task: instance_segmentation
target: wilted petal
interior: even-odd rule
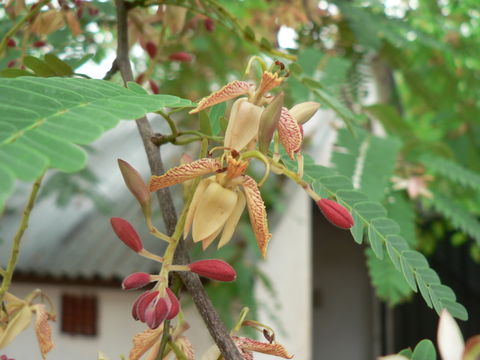
[[[437,338],[437,345],[439,349],[440,354],[443,360],[461,360],[464,349],[464,342],[462,334],[458,325],[454,319],[449,312],[444,308],[441,313],[438,327]]]
[[[197,107],[189,112],[191,114],[196,113],[206,108],[210,107],[214,105],[237,97],[244,94],[247,94],[252,87],[248,82],[235,80],[229,83],[223,87],[219,90],[214,92],[208,96],[204,98],[198,103]]]
[[[264,108],[249,102],[245,97],[240,99],[236,100],[232,107],[227,128],[225,133],[224,146],[239,151],[244,148],[247,144],[257,136],[262,112],[263,112]]]
[[[46,358],[47,353],[51,351],[54,345],[52,341],[52,330],[50,324],[48,323],[49,315],[44,304],[38,304],[33,307],[35,310],[36,315],[35,326],[35,330],[41,353],[43,358]]]
[[[246,202],[245,197],[241,191],[237,191],[238,197],[237,202],[234,209],[232,213],[226,222],[223,229],[222,235],[220,239],[218,244],[218,248],[222,247],[229,242],[232,237],[238,223],[245,208]]]
[[[180,336],[175,342],[175,343],[185,356],[187,360],[195,360],[194,351],[193,347],[191,343],[187,337],[183,336]]]
[[[202,355],[201,360],[218,360],[218,359],[221,355],[221,353],[219,349],[216,344],[213,344],[212,346],[208,348],[206,352]]]
[[[198,205],[193,218],[192,231],[192,237],[195,242],[202,241],[223,227],[223,226],[234,210],[238,196],[236,192],[225,188],[216,182],[212,182],[208,186],[199,199]]]
[[[266,93],[272,89],[278,86],[283,82],[284,78],[280,77],[279,78],[277,73],[265,72],[262,75],[262,77],[261,82],[258,90],[260,94],[264,94]]]
[[[150,190],[151,192],[198,177],[204,175],[215,172],[221,168],[221,164],[217,159],[203,158],[171,169],[161,176],[152,176],[150,183]]]
[[[139,360],[158,340],[159,342],[163,331],[163,327],[162,327],[152,330],[153,329],[148,329],[142,332],[135,335],[133,339],[133,347],[129,355],[129,360]]]
[[[283,346],[283,345],[276,343],[265,343],[254,340],[249,338],[243,337],[232,337],[237,346],[242,349],[248,351],[258,352],[262,353],[281,357],[289,359],[293,358],[293,356],[289,354]]]
[[[299,151],[301,147],[303,138],[302,133],[301,127],[289,112],[287,108],[283,107],[282,110],[280,120],[278,123],[278,129],[280,141],[291,159],[295,158],[294,157],[294,153]]]
[[[263,257],[266,257],[267,246],[271,236],[268,229],[266,209],[257,184],[255,180],[249,176],[245,176],[243,184],[248,208],[249,215],[252,227],[256,237],[258,246]]]

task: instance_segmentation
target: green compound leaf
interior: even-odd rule
[[[389,258],[385,258],[382,260],[378,259],[371,249],[367,249],[366,252],[368,268],[372,283],[375,288],[377,296],[381,299],[388,302],[392,306],[401,302],[411,294],[410,288],[403,276],[393,265]]]
[[[66,172],[80,171],[85,165],[87,159],[85,151],[77,144],[88,144],[99,138],[103,133],[117,125],[119,121],[139,118],[150,112],[156,111],[166,107],[174,108],[191,107],[195,104],[187,100],[168,95],[150,95],[131,84],[129,89],[108,81],[71,78],[56,78],[21,77],[17,78],[0,78],[0,158],[1,162],[0,173],[0,209],[2,209],[6,200],[13,190],[15,179],[31,181],[38,177],[45,169],[51,167]],[[59,71],[66,72],[68,67],[57,64]],[[29,64],[34,67],[39,64],[36,60],[29,59]],[[52,63],[57,62],[51,57],[47,57]]]
[[[337,174],[331,169],[316,165],[309,156],[305,156],[304,180],[310,183],[315,191],[329,197],[333,197],[351,213],[357,223],[359,222],[368,229],[367,237],[372,245],[373,253],[381,260],[384,254],[383,247],[385,247],[393,268],[403,275],[405,281],[414,292],[419,290],[422,296],[429,307],[433,307],[439,315],[444,307],[459,319],[464,320],[469,319],[466,309],[456,301],[455,293],[448,287],[441,284],[438,276],[434,270],[430,268],[427,260],[422,254],[409,248],[408,242],[400,234],[400,226],[393,220],[388,218],[386,209],[379,202],[369,201],[365,194],[352,189],[352,185],[348,179]],[[289,159],[287,155],[283,152],[282,160],[286,167],[292,171],[296,171],[296,162]],[[363,230],[354,227],[351,232],[356,234],[355,241],[360,243],[363,236]]]

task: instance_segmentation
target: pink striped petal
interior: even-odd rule
[[[241,95],[248,93],[252,86],[252,85],[245,81],[240,81],[236,80],[229,83],[223,87],[219,90],[214,92],[208,96],[204,98],[198,103],[197,107],[189,112],[191,114],[197,113],[203,110],[216,104],[224,102],[228,100],[233,99]]]

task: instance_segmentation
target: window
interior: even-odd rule
[[[98,309],[96,296],[92,295],[85,295],[63,294],[61,301],[61,328],[63,333],[74,335],[80,335],[95,336],[97,333],[97,327]]]

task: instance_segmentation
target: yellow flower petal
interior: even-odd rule
[[[246,202],[245,197],[241,191],[237,190],[238,197],[237,202],[233,211],[229,218],[227,220],[223,229],[222,235],[218,244],[218,248],[220,248],[227,244],[231,239],[238,223],[245,208]]]
[[[193,218],[192,235],[194,242],[202,241],[208,238],[222,227],[233,211],[239,195],[233,191],[225,188],[216,182],[211,182],[203,193],[199,202]]]
[[[219,229],[212,234],[206,238],[202,240],[202,250],[204,250],[204,251],[213,243],[216,238],[220,233],[222,231],[222,227],[219,228]]]
[[[282,344],[274,343],[265,343],[254,340],[249,338],[243,337],[232,337],[232,338],[238,347],[245,351],[252,351],[277,356],[284,358],[289,359],[293,358],[293,356],[289,354]]]
[[[266,257],[267,246],[271,236],[268,229],[266,209],[257,184],[255,180],[249,176],[245,176],[243,184],[246,198],[251,225],[256,237],[258,246],[263,257]]]
[[[197,113],[206,108],[210,107],[214,105],[234,98],[244,94],[248,93],[252,86],[248,82],[235,80],[229,83],[217,91],[204,98],[198,103],[197,107],[189,112],[191,114]]]
[[[251,103],[245,98],[241,98],[236,100],[232,107],[225,135],[224,146],[239,151],[245,147],[249,142],[257,136],[261,115],[264,109],[263,107]]]
[[[196,177],[216,172],[217,170],[221,169],[221,164],[218,160],[207,158],[203,158],[171,169],[161,176],[152,176],[150,183],[150,190],[151,192],[192,179]]]
[[[280,141],[291,159],[295,158],[294,157],[294,153],[300,150],[303,138],[302,132],[300,126],[290,113],[289,113],[287,108],[282,108],[280,120],[277,127],[279,134]]]
[[[196,210],[204,192],[214,177],[209,177],[211,178],[204,179],[200,182],[195,190],[195,192],[189,207],[184,226],[184,237],[187,237],[191,227]]]

